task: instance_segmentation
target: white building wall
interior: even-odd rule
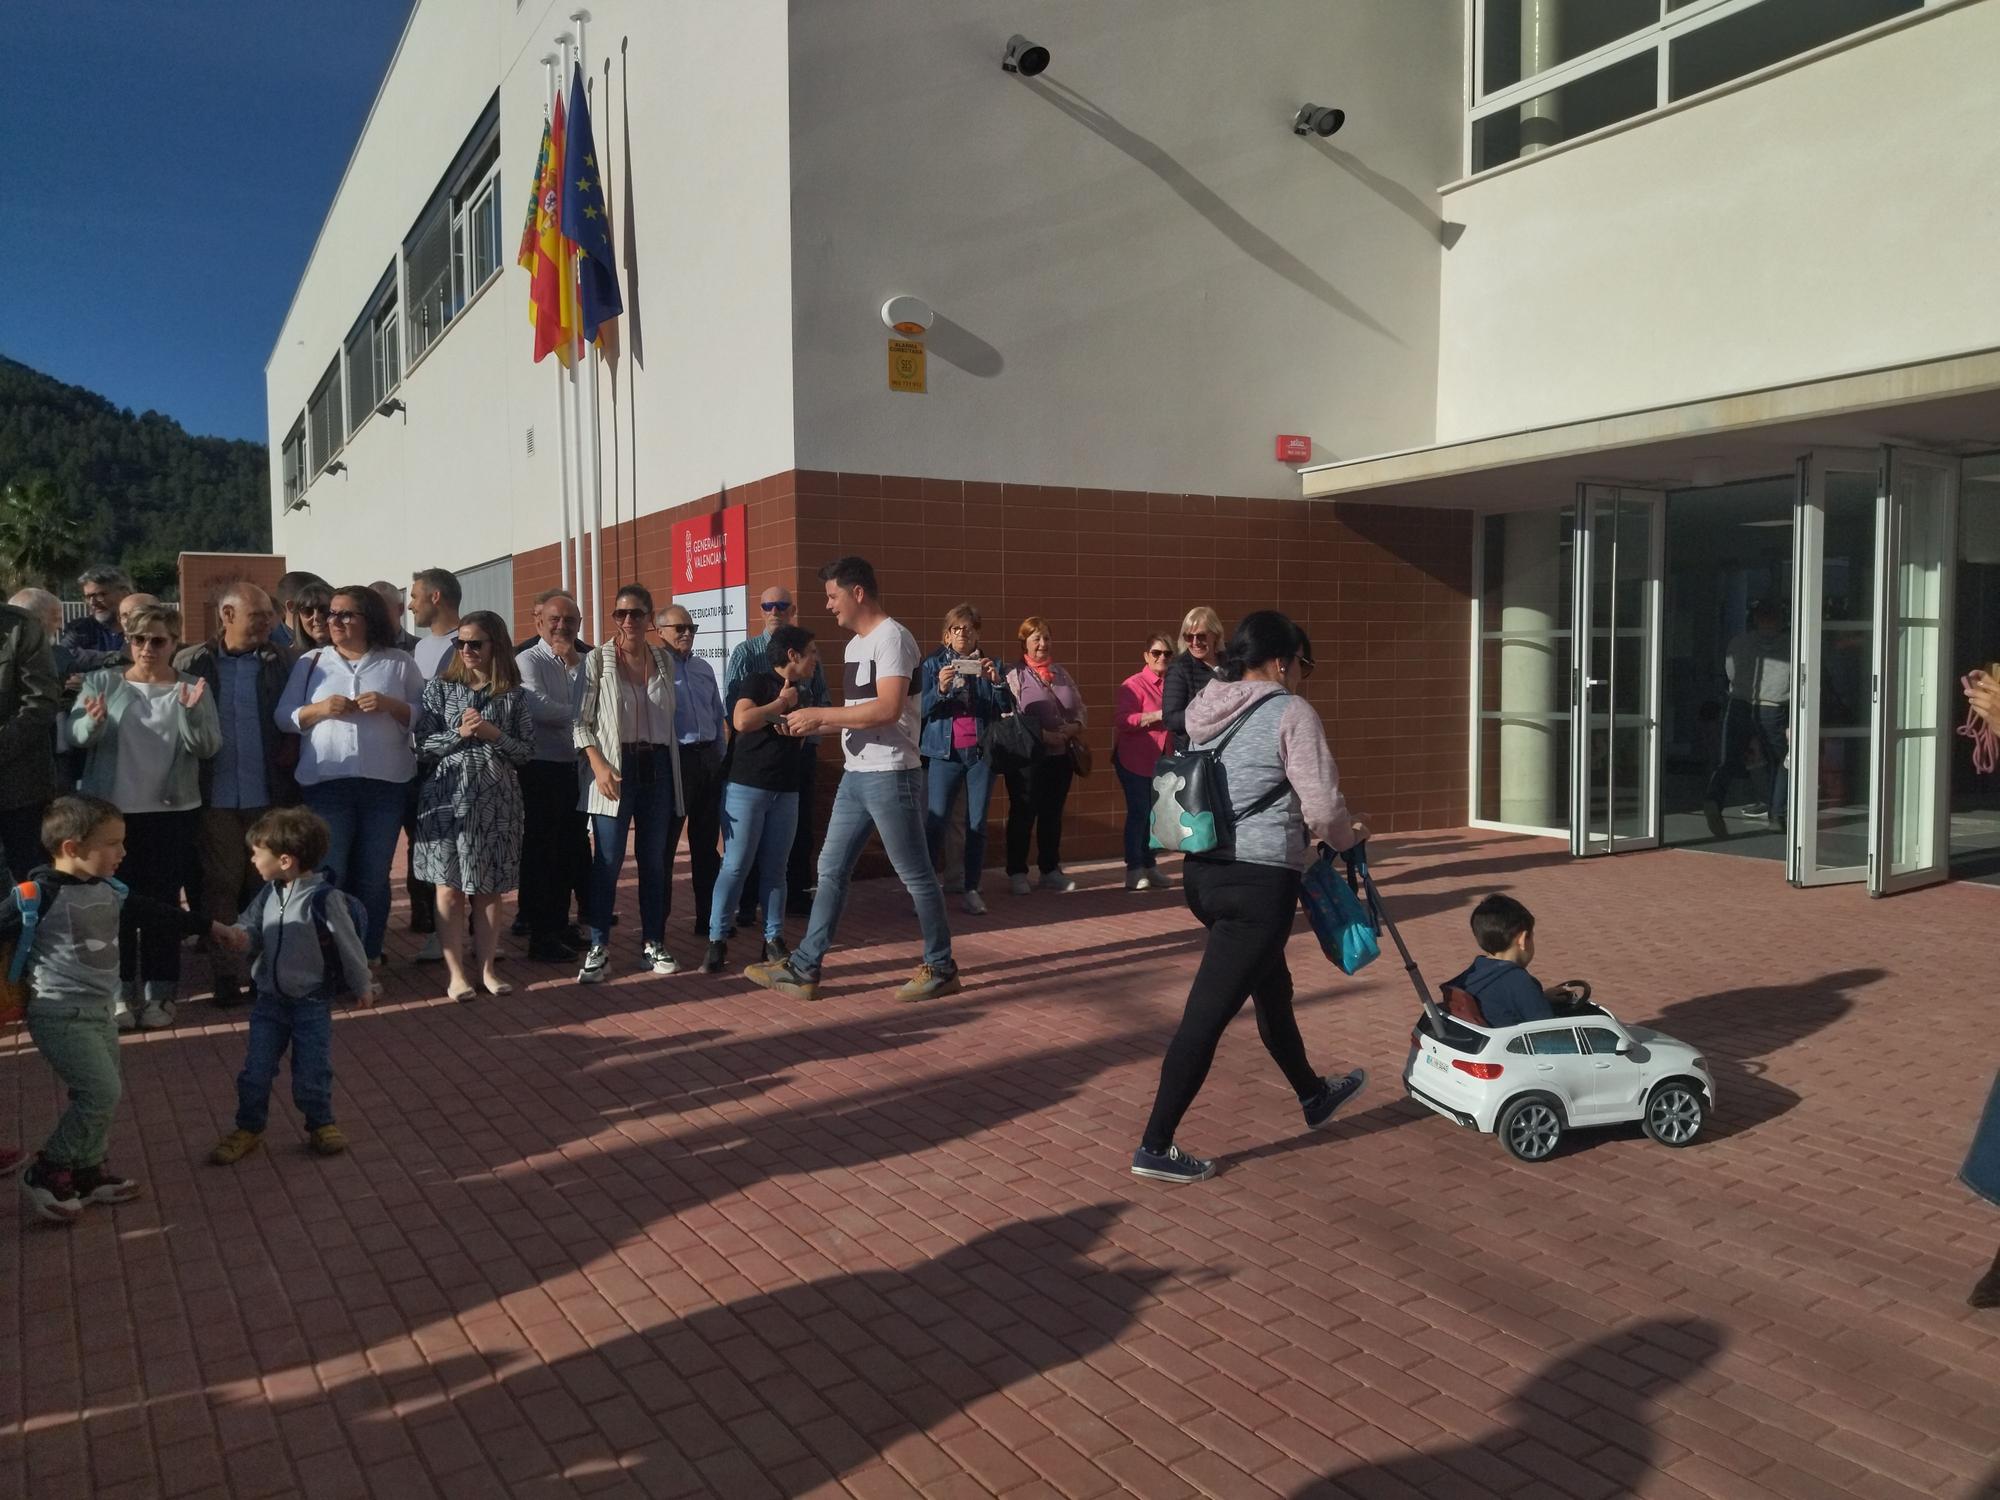
[[[1447,192],[1443,212],[1466,229],[1444,260],[1438,439],[1447,442],[2000,346],[2000,114],[1991,76],[2000,52],[2000,4],[1987,1],[1936,15],[1708,101]]]
[[[1311,434],[1319,459],[1429,442],[1434,423],[1440,243],[1435,185],[1456,175],[1461,117],[1463,7],[1459,0],[1091,0],[954,0],[794,0],[791,10],[792,180],[799,466],[809,468],[1251,495],[1297,495],[1297,478],[1272,455],[1276,433]],[[881,302],[895,292],[920,296],[935,307],[927,396],[889,393]],[[1052,49],[1051,68],[1032,83],[1003,73],[997,64],[1013,31]],[[1291,116],[1307,100],[1346,109],[1348,125],[1326,145],[1291,135]]]
[[[515,10],[512,0],[421,0],[325,224],[267,367],[275,545],[293,563],[338,579],[404,578],[414,566],[465,566],[555,543],[561,531],[557,388],[553,359],[533,364],[527,272],[512,264],[543,123],[544,55],[572,6],[548,0]],[[640,295],[628,301],[622,358],[601,384],[606,523],[793,466],[785,16],[782,0],[597,0],[589,33],[595,133],[618,223],[636,218]],[[436,340],[397,390],[408,416],[370,417],[347,442],[348,473],[314,480],[307,510],[283,512],[280,444],[496,87],[501,97],[503,270]]]

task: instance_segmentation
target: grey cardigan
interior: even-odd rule
[[[124,716],[139,696],[119,668],[105,668],[88,674],[67,721],[68,743],[89,752],[78,790],[86,794],[108,799],[116,784],[120,733]],[[199,762],[213,757],[222,745],[222,733],[213,695],[206,692],[192,710],[176,709],[177,737],[166,793],[157,811],[187,810],[200,807]],[[106,712],[102,723],[92,720],[84,705],[94,696],[104,696]],[[184,687],[202,679],[181,671],[176,675]]]

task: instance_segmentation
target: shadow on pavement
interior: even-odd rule
[[[1340,1469],[1297,1490],[1292,1500],[1379,1500],[1383,1497],[1470,1493],[1511,1494],[1541,1487],[1572,1494],[1636,1495],[1654,1469],[1657,1444],[1648,1422],[1648,1410],[1659,1397],[1693,1378],[1716,1358],[1722,1347],[1722,1330],[1704,1320],[1652,1320],[1602,1337],[1543,1368],[1508,1403],[1513,1423],[1476,1442],[1431,1449],[1395,1461]],[[1570,1458],[1579,1430],[1607,1442],[1587,1468]]]

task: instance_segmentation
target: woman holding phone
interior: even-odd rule
[[[993,722],[1012,710],[1014,700],[994,660],[980,652],[981,613],[971,603],[961,603],[944,617],[941,646],[921,663],[918,676],[922,722],[919,748],[925,762],[927,798],[926,833],[932,865],[938,862],[961,788],[966,796],[962,909],[977,916],[987,910],[980,892],[993,773],[988,747]]]

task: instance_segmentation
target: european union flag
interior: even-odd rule
[[[601,171],[595,149],[581,66],[574,68],[565,141],[560,221],[561,233],[575,244],[578,256],[581,326],[586,339],[596,341],[600,325],[622,314],[623,309],[614,258],[612,234],[601,181]]]

